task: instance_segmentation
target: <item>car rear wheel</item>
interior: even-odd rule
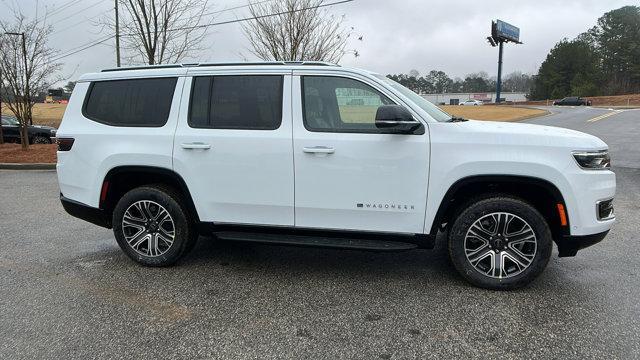
[[[449,235],[449,253],[454,266],[465,279],[474,285],[485,288],[500,290],[516,289],[527,285],[542,273],[550,258],[552,249],[552,237],[549,227],[544,218],[535,208],[521,200],[506,196],[495,196],[473,202],[463,210],[454,222]]]
[[[145,186],[128,191],[118,202],[113,213],[113,229],[115,237],[120,247],[131,259],[145,266],[168,266],[174,264],[193,248],[198,236],[193,222],[189,217],[189,213],[180,196],[172,189],[161,186]]]

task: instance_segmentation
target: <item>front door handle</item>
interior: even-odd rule
[[[195,149],[208,150],[212,147],[210,146],[212,145],[201,142],[194,142],[190,143],[182,143],[181,146],[184,149],[189,149],[187,150]]]
[[[317,146],[313,147],[304,147],[303,150],[304,153],[323,154],[333,154],[335,151],[335,149],[331,147],[321,146]]]

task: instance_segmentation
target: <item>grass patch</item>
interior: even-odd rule
[[[469,119],[489,121],[511,122],[518,121],[539,116],[545,115],[549,112],[545,110],[523,107],[486,105],[478,106],[463,106],[445,105],[440,107],[448,113],[460,117]]]
[[[52,104],[36,103],[33,108],[32,112],[33,118],[33,123],[36,125],[41,125],[50,126],[58,128],[61,122],[63,116],[66,109],[67,104]],[[13,114],[3,103],[2,108],[2,114]]]
[[[339,110],[341,118],[344,123],[373,123],[374,121],[378,106],[361,106],[347,105],[339,106]]]

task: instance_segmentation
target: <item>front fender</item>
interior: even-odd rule
[[[458,184],[466,179],[488,177],[514,177],[547,183],[557,189],[565,204],[570,219],[576,217],[576,199],[568,179],[559,171],[553,167],[544,164],[527,162],[499,161],[469,161],[457,165],[445,171],[438,172],[433,170],[428,193],[428,204],[425,219],[424,233],[430,233],[441,205],[445,199],[446,194]],[[526,181],[523,181],[523,186],[526,186]]]

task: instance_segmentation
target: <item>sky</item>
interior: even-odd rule
[[[409,0],[355,0],[348,3],[325,8],[330,14],[345,15],[345,26],[353,27],[355,36],[348,48],[358,50],[359,58],[347,53],[340,65],[369,69],[381,73],[407,73],[414,68],[423,74],[433,69],[445,71],[450,77],[463,77],[467,74],[484,71],[493,76],[497,73],[498,50],[487,43],[492,19],[500,19],[520,27],[522,45],[507,44],[504,51],[504,75],[513,71],[535,74],[551,48],[563,38],[573,38],[596,24],[597,19],[607,11],[627,5],[638,5],[639,1],[609,0],[592,0],[480,1],[447,0],[443,1]],[[63,53],[109,35],[108,30],[95,25],[96,20],[113,12],[113,0],[0,0],[0,21],[11,20],[10,9],[18,6],[26,16],[51,12],[69,3],[73,5],[48,18],[55,31],[50,37],[50,46]],[[212,27],[204,41],[204,50],[188,61],[230,61],[255,60],[239,23]],[[97,71],[115,66],[114,44],[113,40],[65,58],[59,79],[74,80],[84,73]],[[247,4],[247,0],[210,0],[210,11],[222,11],[208,21],[217,22],[242,18],[248,16],[247,8],[224,11],[231,8]],[[362,42],[354,38],[363,36]]]

